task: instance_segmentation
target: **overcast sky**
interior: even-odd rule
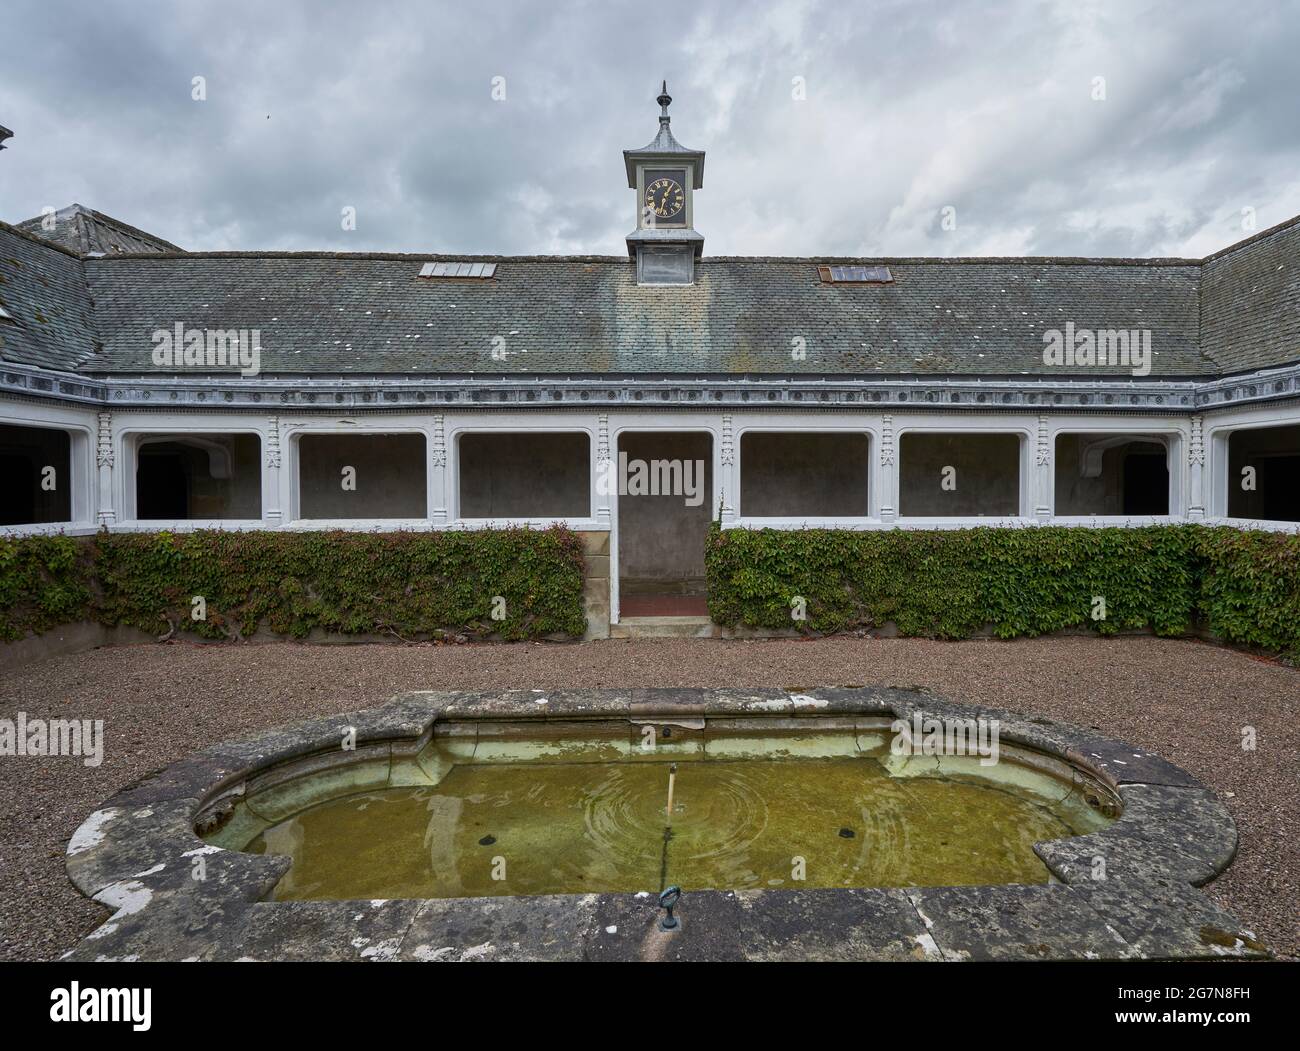
[[[15,133],[0,157],[0,218],[14,222],[76,200],[191,249],[317,249],[473,253],[622,253],[635,210],[619,151],[646,144],[656,131],[658,81],[668,78],[675,136],[709,156],[694,215],[709,255],[1203,255],[1300,211],[1300,6],[1286,0],[899,2],[854,0],[562,2],[290,3],[4,0],[0,123]],[[356,208],[356,230],[342,230],[341,211]],[[194,100],[194,77],[205,77],[206,100]],[[494,78],[504,78],[504,99],[493,99]]]

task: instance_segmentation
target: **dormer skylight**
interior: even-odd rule
[[[822,265],[818,267],[820,278],[823,283],[842,284],[879,284],[892,283],[893,279],[888,267],[876,265]]]
[[[479,262],[439,261],[426,263],[421,269],[419,276],[423,278],[462,279],[474,279],[484,280],[494,278],[496,263]]]

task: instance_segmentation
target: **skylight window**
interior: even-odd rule
[[[0,306],[0,321],[14,321],[13,316],[2,306]]]
[[[495,275],[496,263],[450,261],[428,262],[422,267],[419,276],[425,278],[482,279],[490,279]]]
[[[892,283],[893,279],[888,267],[884,266],[850,265],[823,265],[818,267],[820,278],[823,283],[868,284],[879,284]]]

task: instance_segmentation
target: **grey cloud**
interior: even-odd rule
[[[652,138],[657,81],[669,78],[677,137],[710,155],[695,215],[710,254],[1204,254],[1243,237],[1242,208],[1254,209],[1259,229],[1300,212],[1300,145],[1292,132],[1300,89],[1300,15],[1287,5],[1249,5],[1227,11],[1221,2],[1085,3],[723,3],[389,3],[57,4],[47,0],[10,0],[0,84],[0,122],[16,132],[0,159],[0,217],[12,222],[78,200],[193,249],[293,249],[620,254],[635,213],[619,152]],[[195,75],[207,77],[207,102],[190,100]],[[357,230],[341,230],[340,210],[357,208]],[[505,77],[505,101],[491,99],[493,77]],[[938,221],[945,205],[956,209],[956,230]],[[1106,78],[1106,101],[1090,97],[1097,76]],[[807,87],[805,100],[792,97],[795,77]]]

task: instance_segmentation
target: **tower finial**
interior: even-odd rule
[[[669,121],[668,107],[671,103],[672,99],[667,90],[666,83],[666,79],[664,79],[661,88],[661,92],[656,100],[661,107],[660,121],[665,122]]]

